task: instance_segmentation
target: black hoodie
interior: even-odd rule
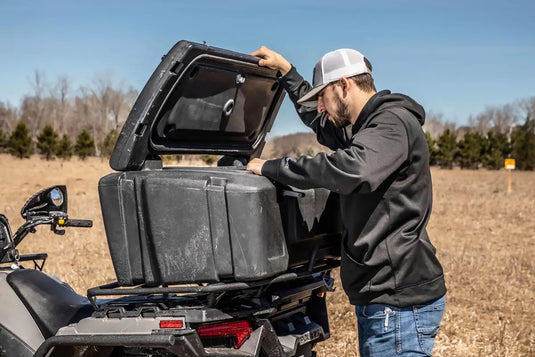
[[[281,80],[304,123],[315,131],[319,142],[333,150],[332,154],[320,153],[314,157],[304,156],[295,160],[287,158],[267,161],[262,168],[262,174],[282,183],[301,188],[323,187],[340,194],[342,218],[346,229],[342,240],[341,267],[342,284],[352,304],[361,305],[380,303],[401,307],[426,303],[444,295],[446,290],[442,268],[435,254],[435,249],[429,240],[426,230],[432,207],[432,188],[428,157],[428,146],[421,126],[425,119],[424,109],[412,99],[404,95],[381,91],[370,98],[354,124],[342,129],[336,128],[328,119],[326,114],[297,104],[297,100],[311,87],[293,68]]]

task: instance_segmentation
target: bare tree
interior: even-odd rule
[[[59,77],[58,78],[58,82],[56,86],[60,101],[61,104],[65,104],[67,99],[67,96],[69,92],[70,88],[70,82],[68,77],[64,75]]]
[[[138,95],[138,91],[131,87],[127,90],[124,90],[122,84],[119,88],[111,90],[110,101],[110,109],[109,113],[111,118],[113,119],[114,125],[113,129],[119,129],[125,121]]]
[[[33,76],[29,79],[29,83],[33,90],[34,91],[33,96],[41,99],[45,90],[46,86],[45,81],[46,83],[44,72],[38,71],[40,70],[35,69],[33,73]]]
[[[68,100],[68,96],[70,92],[71,87],[69,78],[65,75],[63,75],[58,77],[56,83],[50,90],[50,97],[55,99],[54,104],[56,105],[53,109],[54,121],[52,125],[54,129],[60,133],[67,133],[67,117],[69,114],[70,108],[70,104]]]
[[[491,122],[492,120],[491,116],[486,112],[484,112],[479,114],[475,117],[470,116],[468,121],[470,126],[475,128],[476,131],[484,135],[489,131],[492,126]]]
[[[12,132],[16,125],[18,120],[18,113],[16,108],[10,106],[9,103],[4,103],[0,101],[0,127],[5,133]]]
[[[42,106],[41,113],[41,120],[39,124],[38,130],[41,131],[44,127],[48,125],[52,127],[57,131],[58,127],[57,118],[59,114],[60,107],[59,102],[56,98],[49,96],[42,98],[41,105]]]
[[[115,83],[111,72],[96,75],[93,80],[93,87],[85,89],[86,99],[90,99],[85,103],[91,107],[96,115],[90,118],[91,127],[89,129],[95,139],[95,152],[99,155],[99,150],[98,143],[113,129],[119,129],[125,121],[130,110],[137,95],[137,91],[131,88],[127,89],[124,83]]]
[[[21,115],[20,119],[26,123],[30,129],[32,135],[37,134],[41,127],[45,126],[44,121],[47,116],[45,112],[45,104],[43,99],[43,95],[47,86],[45,82],[45,77],[44,73],[38,70],[34,70],[33,75],[29,80],[29,83],[33,90],[33,95],[27,95],[23,97],[21,108]]]
[[[98,108],[99,116],[98,121],[102,128],[104,132],[109,131],[109,123],[111,116],[111,103],[113,99],[113,75],[110,71],[106,73],[102,73],[95,75],[93,81],[93,85],[90,90],[96,100],[98,104]]]
[[[455,122],[445,121],[443,113],[435,113],[431,111],[427,113],[425,122],[423,126],[423,130],[429,133],[433,139],[437,139],[439,135],[441,135],[444,130],[448,129],[453,132],[456,126]]]
[[[25,122],[29,129],[32,134],[37,133],[41,120],[41,99],[37,97],[28,95],[23,97],[20,110],[20,119]]]
[[[495,132],[508,135],[514,124],[518,122],[518,111],[515,105],[505,105],[501,107],[489,106],[481,113],[476,116],[475,119],[470,118],[469,122],[471,126],[475,127],[476,130],[482,134],[487,134],[491,129]]]
[[[110,115],[112,116],[114,123],[113,129],[118,129],[120,125],[121,117],[123,110],[126,110],[127,107],[126,98],[122,91],[116,90],[112,90],[110,94]]]
[[[86,130],[90,133],[93,138],[99,138],[104,131],[102,126],[99,107],[100,103],[97,97],[86,89],[81,88],[82,96],[77,96],[74,101],[73,110],[69,126],[71,129],[71,136],[77,136],[81,131]]]
[[[529,98],[523,99],[517,102],[517,106],[519,109],[519,116],[524,120],[528,119],[531,120],[535,120],[535,97],[531,97]]]
[[[518,121],[518,109],[514,106],[509,104],[499,108],[494,108],[492,118],[493,130],[500,133],[505,134],[509,134],[511,129]]]

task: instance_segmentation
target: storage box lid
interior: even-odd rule
[[[147,158],[162,154],[209,154],[251,157],[262,149],[266,134],[270,129],[285,94],[277,80],[277,71],[258,66],[256,57],[186,41],[179,41],[167,54],[150,78],[137,99],[122,129],[110,160],[110,167],[119,171],[140,170]]]

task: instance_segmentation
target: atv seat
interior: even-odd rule
[[[79,320],[92,314],[93,308],[88,299],[77,294],[65,284],[62,283],[39,271],[31,269],[20,269],[8,274],[7,281],[19,297],[30,313],[41,331],[45,339],[55,335],[58,329],[71,323]]]

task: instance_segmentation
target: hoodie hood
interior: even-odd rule
[[[422,126],[425,121],[425,111],[423,107],[410,97],[399,93],[392,93],[388,90],[384,90],[377,93],[371,97],[362,110],[353,126],[353,133],[357,132],[361,127],[373,118],[375,114],[385,109],[396,107],[403,107],[409,111]],[[374,115],[369,115],[373,113]]]

